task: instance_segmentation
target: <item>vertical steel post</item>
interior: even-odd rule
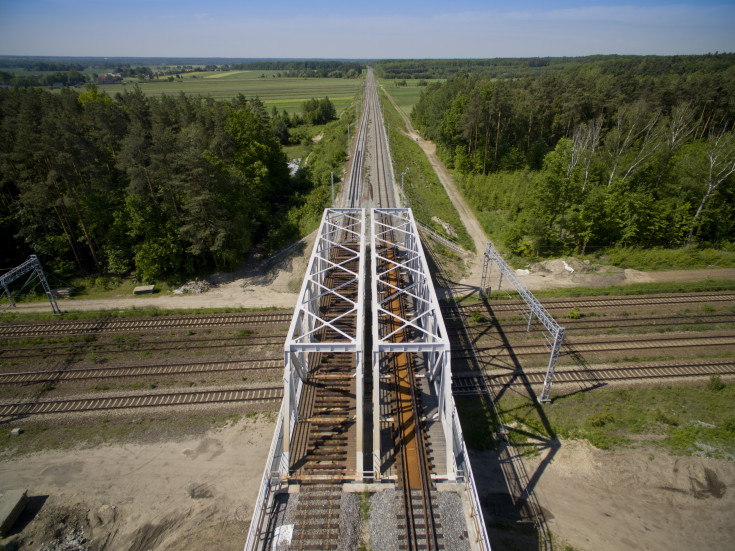
[[[46,294],[51,306],[54,315],[59,315],[62,313],[57,304],[53,295],[53,293],[46,279],[42,268],[39,260],[36,255],[31,255],[36,269],[36,273],[40,280],[42,284],[43,289]]]
[[[16,307],[16,305],[13,299],[12,295],[9,290],[7,286],[3,282],[3,286],[5,294],[8,296],[10,303],[12,307]]]
[[[565,329],[564,327],[559,327],[555,335],[553,347],[550,357],[546,375],[544,381],[542,390],[537,399],[540,403],[546,403],[551,402],[550,395],[550,391],[556,365],[564,337]]]

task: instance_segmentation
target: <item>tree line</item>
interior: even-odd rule
[[[337,61],[305,60],[297,61],[264,61],[230,64],[224,67],[229,70],[248,70],[277,71],[282,72],[284,76],[292,78],[358,78],[364,67],[364,63],[349,61]]]
[[[462,71],[490,78],[512,78],[535,77],[551,72],[575,71],[593,67],[601,72],[619,75],[625,73],[632,76],[691,73],[697,71],[713,72],[732,66],[735,61],[735,53],[713,53],[702,55],[676,56],[599,55],[577,57],[543,57],[521,58],[463,59],[381,60],[374,62],[373,66],[378,77],[385,79],[450,79]]]
[[[637,58],[626,60],[613,72],[608,60],[517,79],[494,79],[462,71],[446,82],[429,84],[412,112],[412,119],[426,137],[435,141],[446,163],[458,173],[461,188],[512,251],[529,257],[573,251],[583,252],[616,245],[673,247],[697,242],[726,246],[735,239],[735,209],[732,173],[735,169],[735,58],[729,55],[688,58]]]
[[[45,263],[61,276],[81,272],[133,273],[147,281],[185,277],[206,271],[232,269],[286,217],[288,209],[303,206],[316,183],[323,186],[324,174],[306,171],[295,180],[290,178],[284,153],[262,102],[240,96],[230,101],[216,101],[208,97],[183,95],[147,98],[137,86],[113,98],[91,85],[83,93],[68,89],[56,94],[39,89],[0,89],[0,223],[5,239],[5,260],[24,258],[29,250],[41,255]],[[290,232],[280,232],[280,241],[300,237]],[[346,141],[329,154],[338,157],[345,148]],[[293,199],[295,188],[302,199]]]

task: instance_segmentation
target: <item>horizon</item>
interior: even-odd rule
[[[670,2],[663,0],[601,1],[567,0],[528,0],[508,6],[496,1],[460,0],[449,8],[438,0],[407,0],[402,3],[374,0],[369,7],[322,0],[306,5],[290,0],[261,4],[231,0],[212,0],[204,5],[192,0],[130,0],[123,4],[109,0],[0,0],[0,55],[30,57],[130,57],[179,58],[368,60],[391,59],[480,59],[545,57],[586,57],[592,55],[704,55],[708,53],[735,51],[735,6],[731,1],[713,0]]]

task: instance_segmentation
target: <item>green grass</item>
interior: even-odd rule
[[[388,130],[392,127],[397,128],[403,132],[407,132],[407,127],[403,118],[390,102],[390,100],[385,92],[381,90],[380,94],[382,102],[386,107],[383,113]]]
[[[427,88],[424,86],[418,86],[419,81],[411,80],[406,80],[406,86],[397,86],[396,81],[388,79],[389,80],[381,80],[380,83],[384,88],[393,98],[400,109],[409,117],[414,106],[419,100],[421,92]],[[445,79],[426,79],[426,83],[443,82]]]
[[[258,97],[265,103],[269,112],[274,105],[280,112],[284,109],[290,113],[302,113],[302,106],[305,100],[312,98],[321,98],[328,96],[339,114],[349,105],[362,84],[363,79],[317,78],[276,78],[277,71],[232,71],[228,72],[206,72],[186,74],[170,83],[167,78],[145,81],[130,80],[128,84],[101,85],[100,89],[113,96],[137,84],[145,94],[150,96],[186,94],[210,96],[216,99],[230,100],[241,93],[247,98]],[[261,73],[266,78],[260,78]]]
[[[65,320],[79,320],[88,319],[111,318],[150,317],[169,316],[187,314],[203,314],[236,313],[272,311],[280,309],[272,307],[252,308],[227,307],[223,308],[177,309],[163,309],[155,307],[134,307],[123,309],[95,310],[66,312],[61,316],[55,316],[50,313],[28,313],[8,312],[0,315],[0,322],[12,322],[21,321],[25,322],[36,321]],[[63,302],[61,306],[63,312]]]
[[[101,445],[119,444],[131,442],[144,443],[178,439],[204,434],[206,431],[219,428],[239,422],[243,416],[239,414],[221,414],[199,413],[195,414],[154,417],[142,416],[131,420],[114,416],[90,419],[86,422],[71,425],[61,424],[51,424],[40,421],[20,425],[23,431],[18,437],[11,434],[12,426],[0,427],[0,458],[7,460],[19,457],[27,454],[52,450],[66,450],[76,448],[89,448]],[[272,420],[270,412],[246,414],[245,418],[253,422],[260,418]]]
[[[735,250],[728,250],[693,247],[673,249],[654,248],[650,249],[630,248],[621,248],[611,249],[597,255],[584,257],[596,263],[609,264],[620,267],[649,271],[655,271],[681,269],[724,268],[735,268]]]
[[[474,244],[461,220],[459,215],[420,146],[393,127],[388,127],[390,146],[393,159],[393,167],[398,185],[400,185],[400,175],[407,167],[409,170],[404,179],[404,189],[416,220],[430,227],[437,232],[458,243],[468,251],[474,251]],[[456,237],[449,235],[442,225],[432,220],[432,217],[436,217],[452,226],[457,233]],[[383,104],[387,119],[391,116],[391,111],[395,113],[394,107],[388,102],[384,100]]]
[[[637,446],[654,446],[672,454],[685,455],[699,454],[735,460],[735,383],[723,383],[715,378],[710,383],[697,385],[623,389],[599,389],[555,398],[553,403],[543,406],[543,413],[547,418],[554,434],[567,439],[585,439],[600,449]],[[518,432],[548,438],[535,398],[506,393],[496,405],[507,424],[516,423]]]
[[[626,446],[644,444],[662,448],[669,453],[680,455],[698,454],[735,460],[735,383],[712,384],[719,379],[714,377],[708,384],[637,389],[600,390],[555,399],[553,403],[543,408],[557,434],[565,438],[584,438],[599,448],[605,449],[621,445]],[[535,407],[511,401],[501,404],[501,409],[515,408],[514,419],[520,411],[532,418]]]
[[[735,280],[721,280],[707,279],[702,281],[686,282],[662,282],[640,283],[616,286],[610,286],[593,288],[583,287],[566,288],[538,291],[533,294],[538,298],[554,298],[600,296],[620,296],[671,293],[704,292],[711,292],[735,290]],[[506,300],[508,296],[517,297],[518,293],[505,291],[499,292],[493,291],[488,295],[488,300]]]
[[[474,449],[481,450],[494,449],[494,433],[496,426],[492,413],[491,404],[485,404],[477,398],[457,397],[455,401],[459,416],[461,421],[462,429],[465,441],[468,446]]]

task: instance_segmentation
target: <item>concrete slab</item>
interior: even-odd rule
[[[4,490],[0,492],[0,536],[5,537],[9,532],[13,525],[24,509],[28,501],[27,490]]]
[[[138,286],[133,289],[133,293],[136,295],[143,294],[151,294],[155,292],[155,284],[153,285],[148,285]]]

